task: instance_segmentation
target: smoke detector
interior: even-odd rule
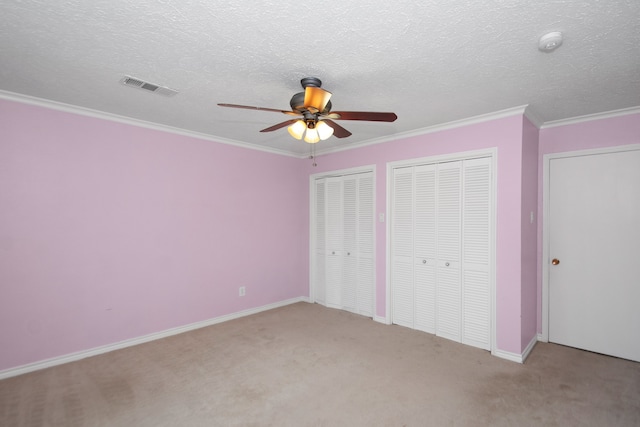
[[[550,52],[558,48],[562,44],[563,40],[562,33],[560,32],[550,32],[540,37],[538,47],[540,51],[545,52]]]

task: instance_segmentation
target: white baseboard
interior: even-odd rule
[[[198,322],[126,340],[119,342],[48,359],[0,371],[0,380],[47,368],[71,362],[144,343],[220,323],[296,303],[301,302],[309,302],[309,298],[305,297],[299,297],[270,304]]]
[[[526,359],[535,346],[538,340],[538,336],[534,334],[534,336],[530,342],[526,347],[521,354],[506,351],[497,349],[491,353],[492,355],[508,360],[522,364]]]
[[[522,354],[522,363],[524,363],[535,346],[538,341],[538,336],[534,335],[530,342],[524,350]]]
[[[380,323],[387,325],[391,324],[388,322],[386,317],[385,317],[374,315],[373,318],[374,321]]]
[[[493,354],[491,355],[517,363],[523,363],[523,359],[521,354],[509,352],[507,351],[497,349],[491,353]]]

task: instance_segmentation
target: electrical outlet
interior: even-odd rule
[[[245,296],[246,291],[244,286],[240,286],[242,287],[239,287],[239,296],[241,297]]]

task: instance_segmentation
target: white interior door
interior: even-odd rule
[[[633,360],[640,361],[640,150],[550,159],[549,164],[549,253],[548,316],[549,341],[578,348]]]

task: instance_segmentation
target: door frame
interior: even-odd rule
[[[550,162],[554,159],[606,154],[640,150],[640,144],[631,144],[629,145],[570,151],[546,154],[543,157],[543,185],[542,189],[543,195],[543,212],[542,225],[543,229],[542,244],[542,260],[541,258],[542,270],[541,311],[542,329],[538,340],[544,342],[549,342],[549,276],[550,270],[549,266],[550,260],[550,195],[551,188],[550,177]]]
[[[497,229],[497,195],[498,151],[497,147],[485,149],[468,151],[396,161],[387,163],[386,180],[386,273],[385,315],[384,323],[390,325],[392,321],[391,286],[391,249],[392,221],[391,214],[393,179],[393,170],[397,168],[413,166],[430,163],[440,163],[454,161],[468,160],[485,157],[491,158],[491,194],[492,198],[491,213],[491,222],[492,232],[490,238],[490,254],[491,258],[490,269],[490,351],[493,356],[496,352],[496,263]]]
[[[315,181],[320,179],[350,175],[371,172],[373,181],[373,213],[374,217],[373,248],[374,263],[373,280],[373,305],[372,310],[373,318],[376,319],[377,282],[376,279],[376,261],[375,257],[376,253],[376,234],[375,230],[376,194],[376,164],[357,167],[316,173],[309,176],[309,256],[309,302],[316,303],[316,291],[315,276],[316,272],[314,258],[315,254],[316,230],[316,219],[314,214],[316,206],[316,192]]]

